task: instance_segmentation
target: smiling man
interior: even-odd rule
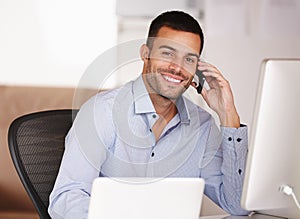
[[[193,17],[181,11],[172,11],[163,13],[154,19],[150,26],[147,42],[140,49],[140,55],[144,64],[141,76],[119,88],[97,94],[82,106],[66,139],[66,148],[56,182],[50,198],[49,213],[54,218],[87,218],[90,194],[93,180],[98,177],[200,177],[205,179],[205,194],[230,214],[238,215],[247,214],[240,206],[240,201],[247,149],[247,126],[240,126],[239,116],[235,107],[232,92],[229,83],[217,68],[211,64],[199,61],[203,47],[204,39],[201,27]],[[210,89],[203,89],[199,98],[203,97],[210,108],[216,112],[220,119],[220,129],[216,126],[212,116],[182,95],[189,86],[195,86],[193,80],[197,68],[202,71]],[[86,125],[90,121],[92,125]]]

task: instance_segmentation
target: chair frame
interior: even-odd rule
[[[55,115],[60,115],[64,114],[66,115],[71,115],[72,121],[79,110],[65,109],[51,110],[31,113],[24,115],[15,119],[11,124],[9,128],[8,135],[8,143],[11,156],[13,162],[17,172],[24,187],[27,193],[31,199],[38,213],[41,218],[51,218],[48,213],[48,205],[47,208],[37,192],[33,186],[29,177],[23,165],[18,146],[16,136],[19,128],[21,124],[33,118]]]

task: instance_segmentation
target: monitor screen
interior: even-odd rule
[[[295,196],[300,200],[300,60],[290,60],[271,59],[263,61],[259,82],[253,122],[252,124],[249,142],[249,151],[248,155],[241,203],[242,207],[248,210],[284,217],[293,218],[300,218],[300,212],[292,196],[287,195],[280,191],[281,186],[286,185],[291,187]]]

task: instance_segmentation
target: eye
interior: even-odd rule
[[[185,61],[190,64],[194,64],[196,62],[196,58],[192,57],[187,57],[186,56]]]
[[[168,57],[166,58],[170,57],[174,57],[174,53],[170,51],[162,51],[162,56],[164,57]]]

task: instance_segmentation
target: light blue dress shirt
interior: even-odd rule
[[[159,117],[156,113],[146,89],[141,75],[134,81],[128,83],[120,88],[97,94],[82,106],[66,138],[66,146],[59,173],[53,190],[50,196],[49,212],[52,218],[87,218],[88,209],[92,183],[95,178],[100,176],[111,177],[200,177],[205,179],[205,194],[230,214],[239,215],[249,213],[240,207],[240,200],[247,153],[247,127],[233,128],[216,126],[212,116],[186,98],[182,96],[176,102],[178,113],[167,125],[157,142],[151,128]]]

